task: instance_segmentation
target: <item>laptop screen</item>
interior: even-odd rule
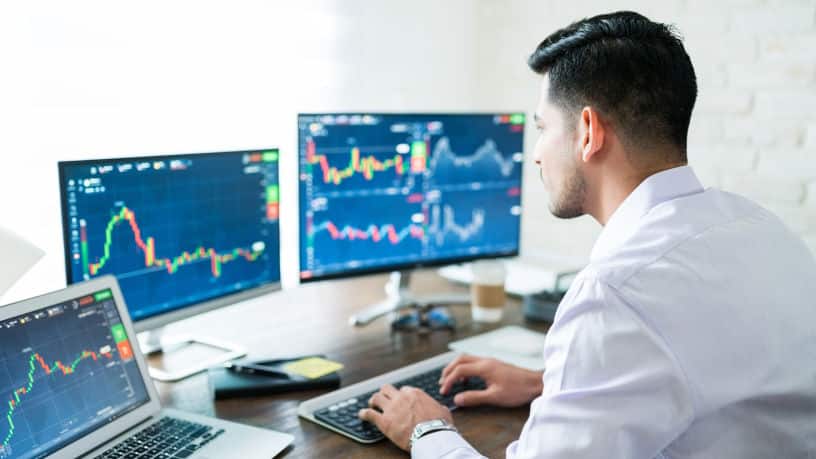
[[[132,345],[118,312],[111,289],[105,289],[96,293],[53,305],[15,317],[0,321],[0,443],[0,458],[39,458],[53,452],[149,401],[149,396],[133,353]]]

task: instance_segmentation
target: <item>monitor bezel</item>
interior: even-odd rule
[[[155,160],[169,158],[212,156],[231,154],[236,155],[269,151],[277,152],[280,159],[280,149],[276,147],[239,150],[190,153],[179,153],[92,159],[59,161],[58,166],[61,208],[61,215],[63,234],[63,250],[66,280],[66,285],[71,286],[79,282],[72,282],[72,268],[70,254],[70,234],[66,185],[67,178],[66,173],[68,167],[84,166],[103,162],[140,161]],[[234,304],[269,293],[281,290],[282,286],[281,279],[276,281],[258,285],[245,290],[224,294],[199,302],[189,303],[166,312],[162,312],[140,319],[133,319],[134,328],[138,332],[147,331],[200,314]],[[281,231],[278,230],[278,255],[277,260],[279,274],[282,278],[282,269],[280,256],[281,238]],[[280,171],[280,161],[276,161],[279,190],[279,203],[281,202]]]
[[[429,261],[400,263],[380,266],[345,269],[339,272],[302,277],[302,260],[300,260],[303,225],[300,210],[304,207],[300,201],[301,145],[303,140],[300,125],[301,117],[310,116],[336,115],[361,116],[366,115],[377,116],[381,115],[396,116],[454,116],[524,114],[524,121],[522,131],[522,153],[524,153],[528,114],[523,110],[499,110],[495,111],[433,111],[413,112],[361,111],[311,112],[297,113],[297,164],[298,228],[298,277],[300,284],[335,279],[340,279],[399,271],[405,271],[436,267],[479,260],[504,259],[518,256],[520,252],[522,229],[523,209],[519,216],[518,239],[515,250],[504,252],[494,252],[437,259]],[[519,183],[519,188],[523,194],[524,173],[523,169],[524,161],[522,161],[522,171]]]

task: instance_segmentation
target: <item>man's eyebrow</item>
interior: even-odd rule
[[[541,121],[541,117],[537,114],[539,113],[534,113],[533,116],[535,122],[539,122]]]

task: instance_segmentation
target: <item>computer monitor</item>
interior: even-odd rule
[[[278,149],[256,150],[59,162],[66,273],[69,285],[110,273],[117,277],[137,331],[156,330],[167,323],[280,288]],[[141,345],[146,352],[155,351],[159,333],[146,336],[153,341],[147,344],[143,333]],[[218,347],[234,347],[211,341],[197,340]]]
[[[385,271],[395,272],[390,299],[352,318],[352,323],[363,324],[380,315],[421,301],[408,295],[407,273],[409,269],[488,258],[513,256],[519,253],[523,149],[524,113],[440,113],[436,114],[390,113],[299,114],[300,278],[302,282]],[[429,301],[446,302],[438,297]]]

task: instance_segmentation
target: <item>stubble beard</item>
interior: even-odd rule
[[[586,181],[578,168],[574,168],[569,175],[564,181],[560,190],[554,190],[554,195],[550,203],[550,211],[555,217],[563,219],[570,219],[579,217],[585,214],[584,208],[584,204],[586,193]]]

